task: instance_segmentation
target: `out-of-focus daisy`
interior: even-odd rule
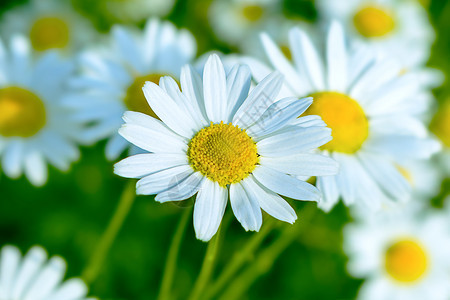
[[[114,18],[123,22],[137,22],[145,20],[150,17],[154,16],[162,17],[168,15],[172,10],[175,4],[175,0],[101,0],[107,12],[111,14]]]
[[[450,298],[449,272],[450,268],[450,258],[448,251],[450,244],[450,235],[448,223],[442,212],[429,212],[423,216],[418,216],[414,210],[402,209],[385,214],[380,214],[373,218],[368,218],[347,226],[344,231],[344,248],[349,258],[348,269],[352,276],[366,279],[359,292],[358,299],[369,300],[400,300],[407,299],[414,300],[431,299],[442,300]]]
[[[439,153],[438,157],[439,165],[442,170],[446,175],[446,176],[450,176],[450,98],[441,104],[438,110],[433,118],[430,126],[432,131],[440,140],[444,146],[442,153]]]
[[[422,66],[428,59],[430,55],[431,45],[434,40],[434,31],[428,19],[427,13],[417,0],[349,0],[345,1],[335,0],[318,0],[317,5],[319,12],[326,24],[332,20],[338,20],[344,24],[346,30],[350,33],[352,37],[369,44],[373,48],[378,49],[380,54],[396,58],[401,64],[404,69],[413,69],[417,66]]]
[[[214,0],[209,7],[209,18],[212,28],[219,39],[235,46],[243,45],[249,39],[253,40],[260,31],[271,27],[273,23],[273,17],[278,15],[281,10],[281,0]]]
[[[366,47],[362,47],[354,51],[348,51],[342,27],[336,21],[331,25],[327,38],[327,45],[323,57],[308,36],[298,28],[293,28],[290,33],[290,44],[294,65],[287,59],[271,39],[266,34],[261,35],[263,45],[272,66],[286,76],[280,97],[295,96],[299,97],[310,96],[314,98],[313,104],[305,114],[319,115],[332,130],[333,141],[321,147],[322,152],[335,158],[341,166],[338,176],[327,176],[318,178],[317,185],[324,194],[324,201],[319,204],[325,210],[331,209],[341,196],[345,204],[350,205],[357,201],[364,202],[367,206],[377,209],[382,202],[407,198],[412,187],[397,167],[397,163],[407,160],[426,159],[440,149],[439,142],[429,138],[427,130],[418,117],[428,109],[430,98],[428,94],[423,92],[421,85],[416,85],[416,77],[412,74],[399,75],[400,66],[389,60],[377,60]],[[248,63],[257,82],[272,70],[254,59],[248,58],[243,61]]]
[[[111,34],[111,41],[106,47],[90,50],[82,56],[81,62],[83,74],[72,81],[72,86],[76,88],[77,92],[67,97],[67,103],[74,108],[79,108],[76,115],[77,119],[97,123],[89,134],[100,139],[109,137],[110,139],[106,147],[106,156],[110,159],[116,158],[130,145],[116,132],[123,123],[121,117],[126,110],[142,112],[154,117],[158,117],[148,105],[142,92],[142,88],[145,81],[159,82],[160,77],[167,75],[174,76],[178,81],[180,72],[182,66],[188,63],[194,58],[196,51],[196,44],[192,35],[187,30],[177,30],[170,22],[160,22],[156,20],[150,20],[142,32],[120,26],[114,27]]]
[[[66,263],[63,258],[56,256],[47,259],[47,253],[43,248],[36,246],[30,249],[23,258],[18,248],[9,245],[2,248],[0,254],[0,299],[11,300],[19,299],[36,300],[71,300],[75,299],[82,300],[88,300],[86,297],[88,289],[85,283],[80,279],[74,278],[63,281],[64,275],[66,271]],[[93,298],[89,298],[89,300],[94,300]]]
[[[70,1],[60,0],[32,0],[28,3],[8,11],[3,15],[0,28],[2,35],[6,40],[11,38],[12,34],[20,34],[27,37],[31,42],[32,47],[37,51],[43,51],[51,49],[61,49],[65,51],[77,50],[86,45],[94,36],[93,29],[90,23],[76,12],[70,4]]]
[[[184,67],[181,74],[181,92],[176,81],[170,77],[161,78],[159,86],[152,82],[147,82],[143,89],[147,100],[158,118],[135,112],[127,112],[124,116],[126,123],[120,130],[120,134],[133,144],[151,153],[141,154],[130,157],[116,164],[115,173],[123,177],[141,178],[137,184],[137,194],[157,194],[155,200],[161,202],[183,200],[197,194],[194,210],[194,227],[198,239],[207,241],[217,232],[229,198],[233,212],[245,229],[258,231],[262,224],[261,209],[276,218],[292,224],[296,219],[296,213],[279,194],[293,199],[316,201],[320,200],[320,192],[313,186],[292,176],[295,175],[328,175],[337,173],[337,164],[328,157],[310,153],[314,149],[330,140],[330,131],[317,115],[298,118],[311,104],[312,99],[285,98],[275,102],[282,84],[282,75],[275,73],[269,75],[249,93],[251,78],[248,68],[236,64],[227,76],[218,55],[212,55],[207,62],[203,74],[203,79],[189,66]]]
[[[441,173],[434,163],[433,159],[426,160],[403,162],[398,164],[397,168],[400,172],[407,180],[410,184],[412,188],[412,194],[411,196],[415,199],[429,199],[439,194],[443,178]]]
[[[67,91],[66,83],[73,74],[74,68],[72,63],[61,59],[56,52],[47,52],[38,59],[32,62],[29,42],[23,37],[16,36],[11,39],[10,47],[5,47],[0,40],[0,156],[2,160],[2,168],[6,175],[12,178],[17,178],[24,172],[32,184],[40,186],[47,181],[47,162],[61,170],[67,170],[72,162],[79,158],[79,151],[76,142],[89,142],[86,138],[84,124],[72,118],[72,111],[62,104],[62,99]]]

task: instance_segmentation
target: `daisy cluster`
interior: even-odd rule
[[[347,207],[353,220],[343,230],[343,249],[348,257],[348,274],[365,280],[358,294],[358,299],[450,299],[450,247],[449,212],[431,207],[431,199],[441,194],[441,184],[450,174],[450,100],[437,102],[432,90],[444,82],[443,72],[427,66],[435,36],[425,8],[418,0],[315,0],[316,21],[287,17],[285,0],[210,0],[206,9],[195,1],[198,20],[209,24],[209,29],[193,27],[189,21],[177,21],[177,25],[163,18],[187,5],[165,0],[101,0],[91,6],[107,14],[109,25],[102,33],[70,1],[48,0],[31,0],[3,12],[0,21],[0,169],[8,178],[16,179],[24,175],[32,185],[39,187],[48,183],[48,166],[68,173],[72,164],[80,159],[80,148],[100,144],[106,160],[114,163],[114,173],[118,176],[137,180],[135,194],[152,196],[159,203],[193,200],[193,225],[197,239],[208,242],[217,234],[228,206],[245,231],[260,231],[267,216],[292,224],[297,220],[296,201],[313,201],[325,213],[332,213],[337,204]],[[80,278],[62,282],[67,264],[61,257],[48,258],[44,248],[35,245],[23,258],[17,247],[5,245],[0,253],[0,300],[52,300],[87,299],[88,288]],[[205,34],[224,50],[205,47]]]

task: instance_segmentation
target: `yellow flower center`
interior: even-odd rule
[[[372,6],[367,6],[358,11],[355,15],[353,21],[355,27],[360,34],[365,37],[370,38],[376,37],[380,37],[384,36],[393,31],[395,24],[394,19],[390,12],[378,7]]]
[[[280,49],[285,56],[288,60],[292,60],[292,53],[288,45],[282,45],[281,44]]]
[[[128,88],[124,99],[124,103],[128,110],[133,111],[140,112],[151,116],[159,120],[159,118],[152,109],[149,105],[144,95],[142,88],[144,86],[145,82],[149,81],[158,84],[161,77],[165,76],[165,74],[161,74],[153,73],[155,74],[143,75],[145,76],[136,77],[134,81]]]
[[[242,14],[244,17],[246,19],[251,22],[255,22],[259,21],[262,17],[264,13],[264,9],[260,6],[256,5],[248,5],[243,7],[242,8]]]
[[[401,166],[398,166],[397,164],[397,168],[401,175],[408,181],[411,186],[414,186],[414,179],[410,171],[407,169]]]
[[[234,125],[221,123],[219,124],[213,124],[200,130],[191,140],[189,144],[188,153],[189,162],[195,171],[199,171],[205,176],[213,181],[218,182],[220,186],[225,186],[230,184],[239,182],[248,176],[255,168],[259,160],[255,142],[249,137],[245,131]]]
[[[319,92],[311,95],[313,98],[313,103],[304,115],[319,115],[323,120],[332,130],[332,135],[333,139],[328,143],[322,146],[321,149],[346,153],[354,153],[359,150],[368,136],[369,129],[368,121],[362,108],[355,100],[346,95],[335,92]]]
[[[439,110],[434,117],[430,125],[431,129],[442,142],[446,147],[450,147],[450,101],[447,101]]]
[[[422,246],[416,242],[411,240],[402,240],[391,245],[387,250],[385,256],[385,267],[388,274],[394,279],[403,283],[411,283],[421,278],[427,270],[428,264],[427,256]]]
[[[34,135],[44,127],[46,123],[46,112],[44,104],[38,96],[31,92],[22,88],[13,86],[0,89],[0,135],[6,137],[29,137]]]
[[[65,48],[69,43],[70,38],[70,34],[69,27],[65,20],[57,17],[43,17],[36,20],[32,26],[30,32],[30,37],[31,43],[34,49],[38,51],[44,51],[49,49],[60,48]]]

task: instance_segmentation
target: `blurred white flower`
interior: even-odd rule
[[[428,211],[419,215],[418,210],[405,208],[379,214],[375,217],[362,219],[358,222],[347,225],[344,230],[344,249],[349,258],[348,271],[353,276],[366,279],[362,286],[358,295],[359,300],[418,300],[427,299],[440,300],[449,299],[450,295],[450,257],[447,252],[450,247],[450,233],[446,216],[442,212]]]
[[[51,49],[59,49],[69,53],[80,49],[92,41],[95,35],[95,31],[89,21],[78,14],[70,4],[70,1],[56,0],[32,0],[28,3],[17,7],[11,10],[6,11],[2,18],[0,25],[0,31],[5,40],[9,40],[13,35],[18,34],[25,36],[29,39],[34,50],[39,51],[43,51]]]
[[[321,193],[312,185],[298,179],[291,175],[329,175],[337,173],[337,164],[328,157],[310,153],[314,149],[331,140],[330,131],[317,116],[298,117],[311,105],[312,99],[285,98],[275,102],[282,84],[282,76],[277,73],[270,74],[249,93],[251,77],[248,67],[235,65],[227,76],[218,55],[211,55],[205,66],[202,79],[190,66],[184,67],[181,73],[181,92],[175,80],[170,77],[161,78],[159,86],[152,82],[147,82],[143,89],[148,102],[160,120],[138,112],[127,112],[124,116],[126,123],[119,131],[127,140],[151,153],[132,156],[115,165],[115,174],[130,178],[141,178],[137,184],[137,193],[146,195],[157,194],[155,200],[161,202],[184,200],[197,194],[194,210],[194,226],[198,240],[208,241],[218,230],[229,198],[235,216],[246,230],[259,231],[262,224],[262,209],[277,219],[291,223],[297,219],[295,211],[279,194],[296,200],[318,201]]]
[[[66,85],[69,79],[73,75],[74,67],[72,63],[61,59],[56,52],[47,52],[43,54],[36,60],[32,60],[31,56],[30,45],[26,39],[15,35],[7,48],[0,40],[0,156],[2,160],[2,168],[6,175],[12,178],[17,178],[24,172],[32,184],[39,186],[44,184],[47,179],[47,162],[61,170],[68,170],[70,163],[79,158],[78,142],[89,142],[85,135],[85,129],[83,123],[73,118],[72,111],[63,104],[63,98],[67,90]]]
[[[96,123],[89,134],[96,139],[110,138],[106,148],[106,157],[111,160],[117,158],[129,145],[123,138],[118,135],[117,131],[123,123],[121,117],[126,110],[137,111],[156,117],[156,115],[146,102],[142,90],[145,81],[159,82],[160,77],[167,75],[174,76],[178,81],[181,67],[193,60],[196,53],[196,43],[192,35],[184,29],[177,30],[173,24],[154,19],[148,21],[143,31],[117,26],[112,29],[111,38],[108,44],[96,49],[89,50],[81,55],[81,75],[72,81],[72,86],[78,90],[67,97],[67,103],[78,110],[76,114],[77,119]]]
[[[328,23],[332,20],[337,20],[344,24],[345,28],[354,39],[367,43],[382,55],[389,57],[393,57],[401,63],[402,68],[407,69],[413,69],[426,63],[430,55],[431,46],[435,38],[434,30],[428,19],[427,11],[421,5],[418,0],[348,0],[344,1],[338,0],[316,0],[319,13],[324,23]]]
[[[259,32],[271,27],[274,22],[273,18],[278,17],[281,12],[281,0],[214,0],[209,7],[209,18],[212,29],[219,40],[235,46],[241,46],[249,43],[249,40],[255,41]]]
[[[14,300],[18,299],[37,300],[71,300],[75,299],[82,300],[94,300],[94,298],[86,298],[88,291],[86,284],[80,279],[74,278],[62,282],[66,271],[66,263],[62,258],[55,256],[47,260],[47,253],[43,248],[36,246],[30,249],[26,255],[22,258],[20,251],[14,246],[7,245],[2,248],[0,254],[0,299]]]
[[[175,4],[175,0],[100,0],[103,1],[106,9],[114,18],[123,22],[137,22],[145,20],[151,17],[162,17],[168,15],[172,10]]]
[[[376,211],[384,202],[401,200],[410,196],[411,186],[395,165],[406,160],[428,159],[441,148],[436,140],[428,137],[429,133],[420,118],[429,108],[431,97],[417,81],[417,76],[412,73],[400,74],[401,66],[390,60],[377,60],[366,47],[359,47],[354,51],[349,51],[342,27],[339,23],[333,22],[328,33],[325,51],[316,47],[308,36],[298,28],[293,28],[290,33],[290,45],[294,66],[283,54],[273,41],[264,33],[261,38],[265,51],[273,67],[285,75],[285,83],[281,91],[280,97],[294,96],[299,97],[311,96],[315,100],[306,114],[319,115],[332,130],[333,141],[320,148],[323,152],[337,160],[341,167],[338,175],[319,177],[316,184],[324,194],[324,201],[318,205],[326,211],[330,210],[337,202],[341,196],[347,206],[359,201]],[[250,66],[255,80],[260,81],[272,69],[251,57],[242,60]]]
[[[439,107],[431,122],[431,130],[440,140],[444,146],[442,152],[438,154],[437,159],[438,164],[436,167],[440,169],[446,177],[450,177],[450,98],[447,98]]]

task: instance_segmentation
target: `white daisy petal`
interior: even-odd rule
[[[258,200],[251,197],[252,193],[249,195],[244,188],[240,183],[230,185],[230,203],[234,214],[243,227],[247,231],[259,231],[262,224],[262,216],[261,211]]]
[[[199,74],[194,70],[192,66],[186,64],[181,70],[180,84],[182,89],[183,94],[188,98],[191,103],[192,107],[200,113],[202,117],[205,121],[207,118],[206,112],[203,101],[203,85],[202,80]]]
[[[315,149],[325,144],[331,140],[331,131],[329,128],[321,127],[311,127],[305,128],[293,126],[292,130],[270,136],[262,140],[257,143],[258,153],[263,156],[276,157],[291,155]]]
[[[151,195],[160,193],[167,190],[171,188],[189,176],[194,172],[191,166],[187,165],[183,165],[156,172],[151,174],[144,177],[137,182],[136,186],[136,190],[137,194],[142,195]]]
[[[346,92],[347,82],[347,52],[345,44],[345,38],[342,26],[336,22],[332,22],[328,35],[327,45],[328,81],[328,89],[342,92]]]
[[[171,188],[165,191],[160,193],[155,197],[155,201],[161,202],[162,203],[170,201],[178,201],[187,199],[191,197],[197,193],[200,188],[202,183],[205,179],[203,175],[198,172],[195,172],[184,180],[180,181],[175,185]]]
[[[229,118],[226,123],[231,122],[233,117],[239,108],[245,100],[247,98],[250,87],[251,81],[250,69],[246,66],[235,65],[230,72],[227,77],[227,84],[228,110]]]
[[[291,41],[295,41],[295,43],[299,45],[299,49],[301,49],[301,64],[307,73],[313,87],[317,90],[324,90],[325,86],[324,78],[325,80],[323,63],[310,39],[304,32],[297,28],[293,28],[290,33],[291,37]]]
[[[283,173],[300,176],[320,176],[335,175],[338,171],[338,164],[332,159],[326,156],[315,154],[300,153],[292,156],[272,157],[260,157],[260,164]]]
[[[194,207],[194,227],[197,238],[207,243],[217,231],[220,225],[226,207],[228,195],[227,189],[218,185],[220,184],[208,180],[204,180],[201,186],[196,199]]]
[[[319,201],[321,197],[320,192],[312,185],[306,182],[298,180],[294,177],[261,165],[256,167],[253,173],[254,176],[262,185],[279,194],[293,199],[307,201]]]
[[[209,58],[205,65],[203,79],[203,90],[205,105],[205,107],[209,120],[216,123],[227,120],[227,108],[228,104],[227,97],[226,74],[222,63],[219,57],[215,53],[209,57]]]
[[[119,162],[114,165],[114,173],[120,176],[128,178],[140,178],[150,174],[174,167],[188,164],[188,160],[186,154],[160,153],[149,153],[147,154],[140,154],[129,157]]]
[[[0,294],[3,299],[10,299],[12,292],[12,286],[16,276],[17,276],[19,268],[20,260],[21,255],[19,250],[15,247],[11,246],[4,246],[1,251],[0,262]]]
[[[183,112],[179,105],[159,86],[151,82],[146,82],[143,88],[144,94],[150,106],[159,118],[171,129],[181,135],[188,138],[192,137],[194,131],[192,130],[196,127],[195,123],[190,116]]]
[[[245,129],[255,123],[261,116],[275,101],[275,99],[281,88],[283,78],[281,74],[276,72],[269,75],[254,88],[250,93],[248,97],[238,110],[234,116],[232,123],[236,124]]]
[[[385,153],[398,160],[413,159],[429,159],[432,155],[440,150],[441,146],[438,141],[428,138],[427,140],[409,136],[386,136],[384,137],[375,137],[367,141],[363,147],[369,151],[373,151],[379,153]]]
[[[17,275],[11,294],[11,299],[20,299],[24,293],[25,289],[29,287],[36,274],[40,269],[46,260],[47,258],[47,254],[43,248],[35,246],[29,250],[24,258]]]
[[[24,165],[25,173],[28,178],[32,184],[36,186],[40,186],[44,185],[47,180],[48,172],[43,155],[40,153],[35,151],[28,154],[24,157]]]
[[[247,129],[248,134],[257,138],[271,133],[282,128],[287,124],[292,124],[293,120],[297,119],[300,115],[304,113],[312,103],[312,98],[305,98],[301,99],[293,98],[284,98],[271,105],[264,113],[255,123]]]
[[[299,83],[303,81],[291,64],[284,55],[281,51],[267,34],[263,33],[260,38],[267,56],[273,65],[283,74],[286,81],[289,85],[289,87],[299,95],[304,95],[308,92],[300,87],[303,87]]]
[[[365,153],[361,153],[358,155],[361,163],[367,170],[371,175],[383,188],[393,199],[400,200],[405,199],[405,197],[409,197],[411,191],[411,187],[407,180],[393,164],[378,156],[373,154]]]
[[[317,178],[317,188],[321,191],[323,195],[322,200],[318,203],[318,207],[319,207],[326,212],[328,212],[336,205],[339,200],[339,190],[334,176],[322,176]]]
[[[8,177],[14,178],[18,178],[22,173],[22,161],[24,149],[23,143],[19,141],[17,141],[10,143],[5,150],[3,155],[2,164],[3,170]]]
[[[353,178],[356,178],[352,172],[352,169],[354,169],[356,164],[357,164],[356,159],[351,156],[341,153],[335,152],[331,155],[339,164],[340,168],[339,172],[335,178],[344,202],[346,205],[350,205],[354,203],[356,198],[356,186],[352,183]]]
[[[61,258],[57,257],[52,257],[42,271],[40,272],[38,276],[34,281],[23,298],[25,300],[45,300],[48,296],[55,288],[59,284],[63,278],[65,273],[66,267],[65,261]]]
[[[303,127],[326,127],[327,125],[322,119],[320,116],[314,115],[310,115],[308,116],[300,117],[293,121],[291,125],[295,125]]]
[[[184,153],[186,151],[187,147],[185,140],[173,132],[160,121],[140,113],[134,112],[126,112],[123,119],[128,123],[123,125],[119,132],[127,140],[139,147],[150,152]]]
[[[88,291],[85,283],[81,279],[73,278],[66,281],[56,290],[50,295],[48,297],[46,300],[76,300],[83,299],[86,295]]]
[[[283,199],[278,195],[269,190],[254,180],[253,176],[250,176],[242,181],[242,185],[249,196],[248,198],[257,199],[260,207],[266,212],[277,219],[286,222],[293,224],[297,218],[296,214],[293,208]]]

